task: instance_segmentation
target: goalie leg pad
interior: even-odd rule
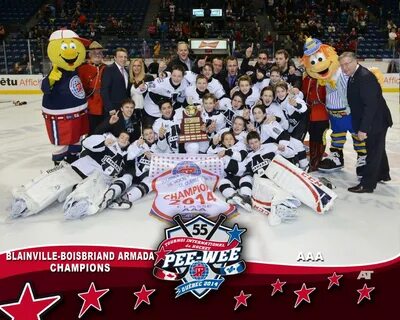
[[[111,183],[112,178],[98,171],[95,171],[80,183],[72,193],[68,195],[63,207],[64,209],[64,215],[66,219],[75,219],[90,215],[94,215],[100,211],[100,205],[103,201],[103,197],[108,188]]]
[[[68,163],[62,162],[60,165],[51,169],[47,170],[40,175],[21,187],[15,188],[12,192],[14,198],[12,211],[17,212],[16,208],[17,200],[19,199],[25,202],[26,210],[20,213],[22,215],[13,215],[13,217],[20,216],[27,216],[35,214],[47,207],[58,199],[61,200],[65,199],[66,195],[70,193],[75,185],[82,181],[82,179],[71,167]]]
[[[267,177],[277,184],[280,187],[295,197],[318,213],[322,214],[328,210],[333,206],[334,199],[336,199],[337,195],[318,180],[295,166],[279,155],[276,155],[266,170]]]

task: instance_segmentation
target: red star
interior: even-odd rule
[[[162,246],[160,250],[156,252],[155,253],[157,257],[155,262],[154,265],[157,265],[158,262],[166,258],[164,257],[170,252],[172,251],[170,250],[165,250],[163,246]]]
[[[332,276],[328,277],[328,278],[330,282],[328,286],[328,290],[334,285],[340,286],[339,285],[339,279],[343,277],[343,275],[337,275],[335,271]]]
[[[239,296],[234,296],[235,301],[236,299],[236,304],[234,308],[234,310],[237,310],[238,307],[243,304],[243,305],[247,307],[247,299],[251,297],[251,294],[244,294],[244,293],[242,289]]]
[[[360,295],[357,304],[359,304],[364,298],[368,298],[366,299],[371,300],[370,293],[376,288],[374,287],[370,287],[369,289],[365,283],[362,289],[358,289],[357,291]]]
[[[149,305],[150,305],[150,301],[149,296],[156,290],[154,289],[147,290],[144,284],[142,287],[140,291],[136,292],[134,292],[134,295],[136,295],[138,299],[137,300],[135,304],[134,309],[136,310],[143,301]]]
[[[295,294],[296,292],[297,298],[294,308],[295,308],[304,300],[309,303],[310,303],[310,300],[309,295],[317,288],[307,288],[305,284],[306,283],[303,283],[301,289],[299,290],[294,291]]]
[[[40,315],[43,313],[58,301],[61,297],[57,295],[44,298],[36,299],[34,298],[32,290],[30,283],[26,283],[24,288],[21,294],[19,301],[15,303],[0,305],[0,309],[9,316],[13,320],[41,320]]]
[[[84,300],[84,302],[81,308],[78,318],[81,318],[91,306],[92,306],[98,310],[98,311],[102,311],[101,305],[100,304],[99,299],[106,294],[109,290],[110,289],[106,289],[96,290],[95,284],[92,282],[90,286],[88,291],[83,293],[79,293],[78,296]]]
[[[283,294],[283,288],[282,290],[283,286],[287,283],[285,282],[281,282],[278,278],[275,283],[271,284],[272,288],[273,286],[273,292],[272,290],[271,296],[272,296],[278,291],[282,292]]]

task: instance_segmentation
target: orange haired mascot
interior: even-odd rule
[[[302,63],[304,64],[307,76],[316,80],[316,87],[324,86],[326,91],[325,104],[329,117],[330,126],[332,130],[331,137],[331,146],[329,156],[321,161],[318,166],[318,170],[328,172],[336,171],[344,167],[343,147],[346,140],[347,131],[352,135],[354,149],[357,153],[357,175],[361,176],[366,157],[366,146],[364,141],[360,141],[352,128],[352,123],[350,111],[347,100],[347,84],[348,78],[342,73],[339,62],[338,56],[334,48],[324,44],[318,39],[308,38],[304,46],[304,54],[302,58]],[[307,88],[303,86],[303,91],[307,96]],[[311,105],[316,98],[312,98]]]

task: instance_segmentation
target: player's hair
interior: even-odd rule
[[[287,92],[289,89],[287,82],[283,81],[279,81],[275,86],[275,91],[276,93],[276,89],[279,87],[285,89]]]
[[[127,98],[123,100],[122,100],[121,104],[121,108],[126,104],[132,104],[135,108],[135,104],[134,100],[130,99],[132,98]]]
[[[127,54],[128,56],[128,52],[126,48],[121,47],[117,47],[115,50],[114,54],[116,57],[118,51],[119,52],[123,52]]]
[[[241,92],[239,91],[235,91],[237,92],[234,92],[231,98],[232,101],[236,96],[237,96],[241,98],[243,106],[245,103],[245,98]]]
[[[196,78],[196,84],[198,80],[203,79],[207,81],[207,78],[202,74],[198,74]]]
[[[240,81],[241,82],[247,81],[251,86],[252,84],[252,82],[250,76],[246,75],[243,75],[239,77],[238,81],[238,85],[240,85]]]
[[[261,91],[260,94],[260,98],[264,93],[266,91],[271,91],[273,95],[274,98],[275,96],[275,92],[273,87],[271,86],[266,86],[268,87],[264,87]]]
[[[121,131],[118,136],[118,138],[121,134],[125,134],[129,136],[130,139],[130,134],[126,131]]]
[[[240,116],[235,116],[233,120],[234,123],[237,119],[238,119],[243,121],[244,126],[246,126],[247,121],[244,117]]]
[[[216,101],[218,100],[214,94],[210,93],[206,93],[203,97],[203,102],[208,99],[213,99],[214,102],[218,102]]]
[[[255,105],[252,109],[252,113],[254,114],[254,110],[256,109],[260,109],[263,113],[264,114],[266,113],[266,109],[264,105],[260,104]]]
[[[206,62],[204,66],[202,67],[202,71],[206,66],[211,68],[212,72],[213,71],[213,67],[211,62]]]
[[[224,131],[226,132],[222,133],[221,138],[220,140],[222,145],[223,145],[224,138],[228,135],[231,135],[234,139],[236,144],[237,141],[233,133],[234,132],[228,131]]]
[[[142,130],[143,133],[144,131],[145,130],[149,129],[153,130],[153,127],[150,125],[143,125]]]
[[[166,98],[162,98],[158,103],[158,105],[161,111],[162,106],[166,103],[168,103],[172,106],[173,106],[172,103],[171,99]]]
[[[248,142],[253,139],[261,140],[259,139],[261,139],[259,134],[257,134],[259,133],[255,131],[251,131],[247,134],[246,141]]]
[[[173,65],[171,69],[171,74],[174,70],[178,70],[182,72],[182,76],[183,75],[185,74],[185,70],[183,66],[181,65]]]
[[[270,69],[270,74],[273,72],[277,72],[280,76],[281,74],[281,70],[278,68],[280,67],[274,66]]]
[[[280,54],[283,54],[286,60],[287,59],[289,58],[289,54],[288,51],[287,51],[284,49],[280,49],[275,52],[275,57]]]

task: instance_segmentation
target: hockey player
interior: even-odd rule
[[[116,138],[110,134],[106,136],[100,135],[93,135],[83,140],[82,144],[86,151],[86,155],[69,165],[65,163],[59,166],[45,172],[40,176],[32,181],[14,190],[13,195],[14,199],[12,204],[11,215],[13,218],[32,215],[39,212],[57,200],[60,202],[66,200],[64,204],[65,217],[69,219],[74,218],[79,218],[90,214],[94,214],[100,211],[99,205],[101,202],[108,185],[114,177],[119,177],[128,188],[132,181],[132,174],[125,170],[126,161],[125,156],[126,152],[125,149],[129,144],[129,133],[123,132]]]
[[[273,87],[269,86],[262,89],[260,96],[261,103],[265,108],[266,114],[270,121],[276,120],[281,126],[284,130],[288,130],[289,126],[289,123],[287,118],[281,107],[274,100],[275,96]],[[253,113],[251,110],[250,118],[254,123]]]
[[[301,141],[303,141],[307,131],[308,119],[308,113],[307,106],[304,101],[300,97],[290,93],[289,92],[288,84],[282,81],[277,84],[275,90],[276,100],[288,118],[289,124],[288,132],[292,135],[291,136]]]
[[[154,123],[152,127],[154,131],[158,136],[158,140],[162,141],[165,140],[162,151],[165,153],[179,153],[179,141],[180,127],[182,120],[183,116],[183,112],[182,107],[174,111],[171,100],[161,100],[159,108],[161,115]]]
[[[187,82],[182,80],[185,72],[182,66],[174,66],[172,69],[171,76],[162,79],[160,78],[155,79],[154,81],[147,84],[148,92],[144,100],[144,112],[146,119],[146,125],[152,125],[155,121],[155,120],[161,116],[159,105],[160,101],[166,99],[170,99],[174,108],[177,109],[182,106],[185,100],[185,90],[187,86]]]
[[[162,153],[163,148],[162,144],[167,142],[165,140],[161,141],[157,140],[154,131],[150,126],[143,129],[143,136],[129,146],[127,156],[127,161],[135,161],[135,176],[133,179],[134,186],[121,196],[124,182],[118,179],[112,184],[105,194],[102,205],[114,209],[127,209],[131,208],[133,202],[141,198],[152,190],[152,186],[151,185],[152,181],[149,177],[150,164],[152,155],[155,153]]]
[[[251,79],[249,76],[245,75],[239,78],[238,83],[238,91],[243,94],[245,100],[245,104],[249,109],[256,104],[256,103],[259,99],[260,95],[260,93],[256,87],[252,88],[252,84]]]
[[[255,129],[259,134],[262,143],[277,143],[282,156],[294,163],[299,162],[299,165],[303,170],[307,169],[308,163],[304,146],[301,141],[290,136],[289,132],[282,128],[280,124],[276,121],[275,116],[267,116],[264,105],[256,105],[253,109],[253,113]]]
[[[226,199],[226,202],[230,204],[236,204],[242,207],[247,211],[251,211],[251,177],[247,176],[241,177],[237,175],[239,168],[239,163],[243,161],[247,156],[246,145],[237,141],[231,132],[227,131],[222,134],[221,137],[215,136],[212,144],[206,153],[217,154],[220,159],[223,159],[225,176],[218,185],[219,190]]]
[[[224,132],[231,132],[234,136],[235,140],[242,143],[246,146],[246,139],[247,135],[246,126],[247,122],[244,118],[240,116],[236,116],[233,121],[233,123],[231,127],[227,127],[218,132],[217,136],[221,136]]]
[[[224,112],[227,127],[231,128],[235,117],[240,116],[244,118],[247,122],[250,118],[250,111],[245,104],[245,100],[243,95],[239,92],[235,92],[232,96],[232,98],[231,102],[228,106],[228,107]]]
[[[204,95],[210,91],[207,89],[208,83],[207,79],[204,75],[200,74],[196,76],[196,81],[195,85],[191,85],[185,89],[185,101],[184,106],[190,105],[201,106]]]

